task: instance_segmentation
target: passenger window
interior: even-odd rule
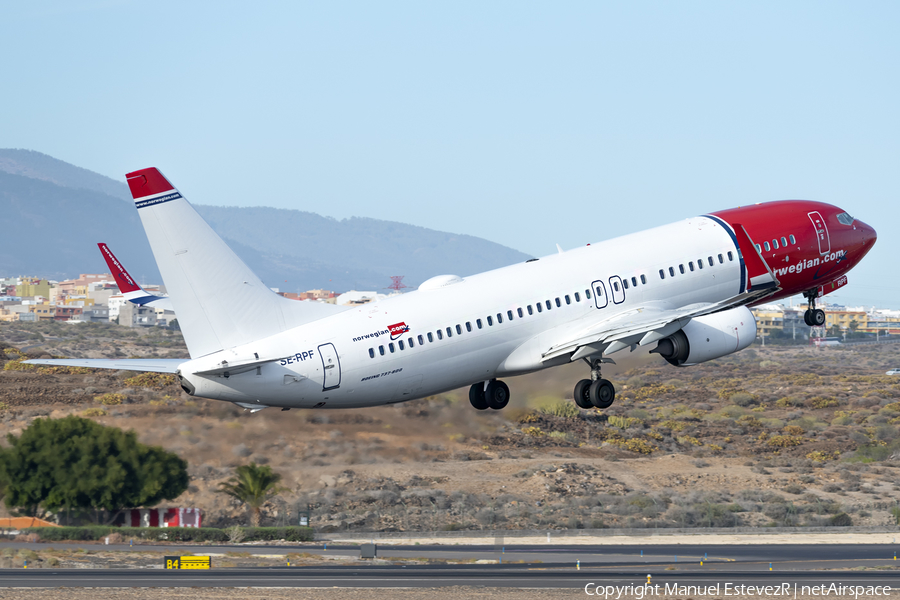
[[[467,332],[471,332],[472,330],[471,322],[466,322],[466,324],[465,324]]]
[[[502,315],[501,313],[497,313],[497,322],[498,324],[502,324],[503,320],[502,319]]]
[[[669,267],[669,272],[670,276],[674,277],[675,273],[674,269],[673,267]]]
[[[447,327],[446,329],[447,337],[450,338],[451,338],[453,334],[452,331],[451,327]]]
[[[373,348],[369,348],[369,352],[370,358],[374,358],[375,357],[375,353]]]
[[[443,339],[443,335],[441,330],[437,330],[436,333],[438,341]]]
[[[681,274],[685,274],[685,269],[683,264],[681,264],[680,263],[679,268]]]
[[[403,340],[399,340],[398,342],[399,350],[401,350],[401,351],[405,349],[404,341]]]
[[[551,304],[550,300],[547,300],[545,303],[547,310],[551,310],[552,307]]]
[[[724,262],[722,254],[718,254],[718,260],[720,264],[723,264]]]
[[[728,259],[729,261],[733,261],[733,253],[730,251],[727,252]]]
[[[665,279],[664,269],[660,269],[659,272],[660,279]]]
[[[528,305],[527,307],[527,311],[529,315],[533,315],[533,310],[532,305]]]
[[[408,340],[408,344],[409,348],[413,348],[415,346],[413,338],[409,338]]]
[[[767,252],[771,251],[771,249],[768,241],[767,241],[763,243],[765,251]]]
[[[772,243],[773,249],[777,250],[778,249],[779,249],[778,241],[777,239],[773,239]]]
[[[710,267],[714,266],[714,261],[712,256],[709,256],[708,259],[708,263]]]
[[[542,310],[542,305],[539,301],[537,304],[536,302],[536,306],[538,313],[541,313],[543,309]]]
[[[569,295],[565,295],[564,297],[567,305],[569,305],[571,304],[571,300]]]
[[[519,318],[523,318],[524,315],[523,310],[522,308],[517,308],[517,313],[519,317]]]
[[[511,310],[508,310],[507,312],[508,320],[511,321],[513,320],[513,314]]]
[[[580,302],[580,295],[577,291],[576,293],[574,293],[575,300],[576,302]]]
[[[458,335],[461,335],[462,331],[461,325],[458,324],[454,327],[456,327],[456,331]]]
[[[694,272],[694,265],[692,261],[689,261],[688,266],[690,271]]]
[[[625,290],[629,289],[629,282],[627,278],[626,277],[623,281],[623,286]]]
[[[417,338],[419,345],[424,345],[424,340],[422,335],[418,335]]]
[[[641,282],[642,284],[646,284],[646,279],[645,275],[642,274],[640,277]]]
[[[388,346],[390,353],[394,353],[395,351],[395,347],[393,343],[389,343]]]
[[[379,346],[379,352],[381,356],[384,356],[385,354],[385,349],[383,345]]]
[[[427,334],[427,338],[429,342],[430,343],[434,341],[433,336],[431,332],[428,332]]]
[[[756,247],[757,252],[761,253],[762,251],[762,247],[759,245],[761,244],[755,244],[755,249]]]
[[[702,270],[703,268],[703,261],[702,259],[698,259],[697,266],[698,264],[698,269]]]
[[[482,329],[483,328],[481,319],[476,319],[476,325],[478,329]]]
[[[637,287],[637,281],[636,277],[631,277],[631,282],[633,287]]]
[[[555,298],[555,303],[557,307],[561,307],[561,302],[559,297]]]
[[[493,325],[493,321],[491,316],[486,317],[488,326],[492,326]]]
[[[793,234],[790,234],[789,236],[790,242],[792,245],[796,244],[796,240]]]
[[[785,237],[781,237],[781,244],[783,247],[787,247],[788,244],[786,239]]]

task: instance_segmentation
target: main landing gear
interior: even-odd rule
[[[601,366],[604,359],[594,359],[590,360],[584,359],[591,367],[591,379],[580,380],[576,385],[574,391],[574,400],[578,406],[585,409],[592,408],[606,409],[610,407],[615,399],[615,389],[611,381],[601,378]]]
[[[821,327],[825,325],[826,320],[826,316],[823,310],[815,308],[815,300],[818,294],[818,288],[806,291],[803,295],[807,298],[809,307],[804,314],[804,320],[807,325],[811,327]]]
[[[490,380],[485,386],[485,382],[479,382],[474,384],[470,387],[469,396],[470,402],[474,408],[481,410],[485,410],[489,408],[496,410],[500,410],[506,407],[509,402],[510,397],[509,388],[504,382],[497,380]]]

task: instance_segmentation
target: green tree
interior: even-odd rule
[[[60,419],[37,419],[18,436],[8,435],[9,448],[0,449],[0,485],[4,489],[6,505],[28,515],[38,514],[40,510],[56,511],[63,509],[93,509],[96,516],[101,509],[113,514],[123,508],[155,505],[165,499],[174,499],[186,490],[188,485],[187,463],[176,455],[159,448],[141,444],[133,431],[124,431],[75,416]]]
[[[276,473],[268,466],[262,466],[252,463],[248,465],[243,465],[236,468],[236,474],[227,481],[219,484],[220,492],[231,496],[248,505],[252,509],[251,520],[253,526],[259,526],[261,508],[267,501],[286,489],[279,486],[282,476]]]

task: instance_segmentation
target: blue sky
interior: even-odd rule
[[[775,199],[808,198],[837,204],[877,228],[880,241],[835,298],[840,302],[900,306],[900,284],[892,277],[900,248],[896,213],[900,167],[900,4],[892,2],[624,2],[280,3],[88,2],[38,1],[0,4],[0,82],[0,147],[29,148],[118,179],[138,168],[157,165],[193,203],[297,208],[335,217],[367,216],[480,236],[538,256],[594,241],[718,209]]]

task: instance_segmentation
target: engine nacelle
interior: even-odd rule
[[[674,334],[659,341],[657,347],[650,353],[658,353],[674,366],[689,366],[724,356],[746,348],[755,340],[757,330],[754,316],[748,308],[744,306],[716,313],[694,318],[683,328]]]

